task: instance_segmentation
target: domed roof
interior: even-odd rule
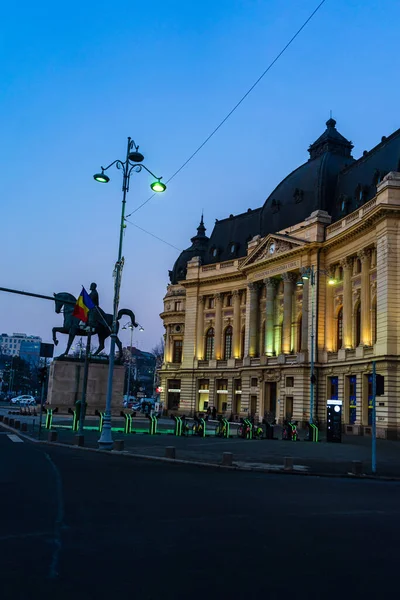
[[[203,216],[202,214],[200,223],[197,229],[197,235],[191,238],[192,245],[181,253],[175,263],[173,269],[169,273],[170,280],[172,284],[176,284],[181,280],[185,279],[187,270],[187,262],[196,256],[198,256],[203,259],[206,253],[208,243],[209,239],[206,235],[206,229],[204,225]]]
[[[309,147],[310,159],[287,176],[275,189],[265,202],[260,215],[260,235],[264,236],[272,232],[276,232],[302,221],[314,211],[319,210],[324,210],[331,214],[331,208],[334,201],[336,184],[338,175],[343,168],[354,161],[351,152],[353,145],[336,130],[336,123],[335,119],[329,119],[326,124],[327,128],[321,136]]]

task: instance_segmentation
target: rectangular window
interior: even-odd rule
[[[228,382],[228,380],[226,379],[220,379],[216,381],[216,389],[219,390],[227,390]]]
[[[173,362],[176,363],[181,363],[182,359],[182,349],[183,341],[181,340],[174,340],[173,345]]]
[[[180,301],[175,301],[175,307],[174,307],[176,312],[182,311],[182,302]]]
[[[356,376],[350,376],[349,379],[349,414],[348,416],[350,424],[354,424],[356,420]]]
[[[328,390],[328,399],[338,399],[338,377],[329,377]]]
[[[288,387],[292,388],[294,385],[294,377],[288,376],[290,377],[286,377],[286,379],[285,383],[286,387]]]
[[[212,297],[210,297],[208,301],[208,308],[210,309],[214,308],[214,298]]]
[[[258,378],[256,377],[252,377],[251,380],[251,387],[258,387]]]

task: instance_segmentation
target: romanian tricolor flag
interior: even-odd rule
[[[82,322],[86,323],[88,320],[88,314],[90,309],[96,308],[92,300],[83,286],[81,293],[78,298],[73,312],[73,316],[79,318]]]

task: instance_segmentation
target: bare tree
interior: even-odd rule
[[[161,337],[160,341],[152,348],[151,352],[156,358],[156,368],[160,368],[163,362],[164,358],[164,339]]]

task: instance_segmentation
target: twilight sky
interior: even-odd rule
[[[122,176],[114,167],[109,185],[99,185],[91,177],[100,167],[125,156],[127,135],[133,136],[145,156],[145,165],[166,179],[173,174],[245,93],[318,4],[320,0],[185,0],[150,0],[119,5],[99,0],[59,2],[23,0],[3,5],[0,27],[1,107],[1,223],[0,286],[47,294],[66,290],[78,296],[82,285],[98,284],[101,305],[108,313],[112,311],[113,267],[117,256]],[[216,219],[261,206],[278,182],[308,158],[307,147],[323,132],[331,109],[339,131],[353,141],[355,158],[399,127],[398,35],[400,4],[397,0],[327,0],[295,42],[215,136],[172,182],[165,194],[158,195],[130,218],[134,223],[182,249],[190,245],[203,209],[208,235]],[[128,224],[124,241],[125,262],[120,307],[132,308],[146,332],[133,334],[142,350],[150,350],[163,333],[159,317],[169,273],[179,252]],[[24,332],[51,341],[51,327],[63,325],[51,302],[0,293],[0,332]],[[129,213],[150,196],[150,178],[143,172],[132,176],[127,208]],[[124,346],[130,340],[126,332],[121,333]]]

